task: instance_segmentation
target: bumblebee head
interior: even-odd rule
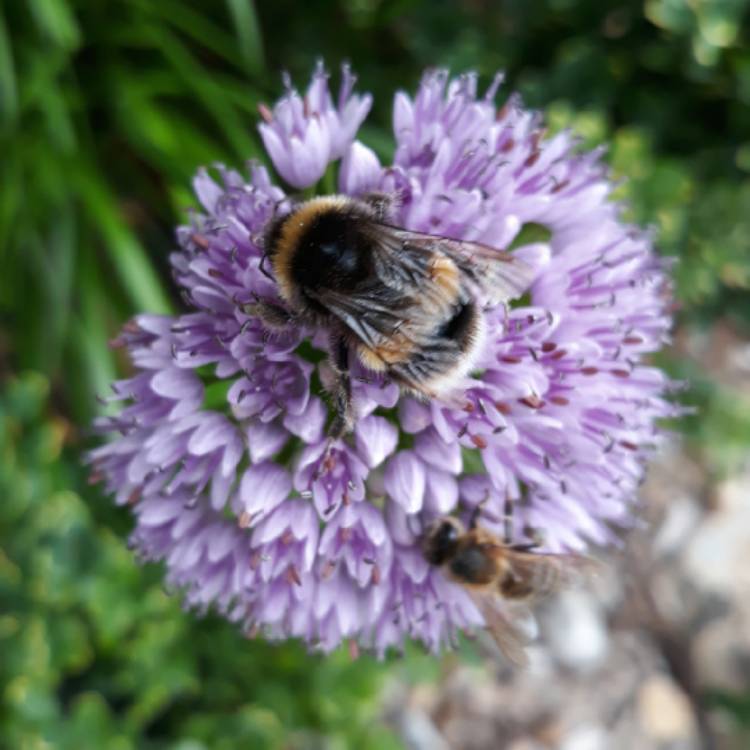
[[[458,519],[449,516],[445,516],[432,522],[425,532],[422,541],[422,548],[424,556],[428,563],[439,566],[447,562],[456,554],[460,538],[464,533],[464,528]]]

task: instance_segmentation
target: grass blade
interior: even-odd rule
[[[260,75],[264,70],[264,59],[261,33],[253,0],[227,0],[228,8],[231,14],[241,53],[248,72],[253,75]]]

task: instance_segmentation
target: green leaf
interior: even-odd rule
[[[154,45],[160,49],[174,69],[191,88],[207,112],[226,136],[236,153],[248,158],[256,152],[256,144],[248,135],[249,130],[246,123],[240,120],[235,110],[227,103],[224,91],[215,78],[207,75],[186,46],[168,29],[152,25],[148,30],[149,37]]]
[[[235,32],[237,36],[241,53],[247,69],[251,75],[262,75],[264,68],[262,38],[253,0],[227,0],[227,4],[232,17]]]
[[[13,55],[4,17],[0,7],[0,125],[4,128],[10,126],[17,117],[18,107],[17,82],[14,67]]]
[[[80,31],[70,7],[64,0],[29,0],[29,5],[33,17],[43,35],[47,36],[54,44],[69,50],[76,48],[80,42]]]
[[[115,269],[130,299],[134,309],[145,312],[158,313],[168,313],[171,309],[171,305],[145,252],[133,234],[127,227],[108,190],[90,169],[82,168],[79,172],[72,176],[81,198],[92,223],[100,231],[105,250]]]
[[[547,243],[551,237],[551,230],[545,226],[534,222],[527,222],[522,225],[518,233],[511,244],[507,249],[510,250],[530,244],[535,243]]]

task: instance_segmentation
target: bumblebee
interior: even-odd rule
[[[527,544],[511,544],[508,539],[502,540],[487,529],[476,525],[480,506],[476,507],[468,529],[455,517],[445,516],[436,520],[429,526],[422,539],[422,551],[428,563],[441,567],[447,577],[465,588],[484,617],[489,632],[505,656],[516,665],[525,666],[528,661],[525,648],[529,640],[518,622],[529,613],[529,606],[537,600],[571,584],[584,575],[595,570],[595,563],[591,558],[574,554],[552,554],[537,552],[538,540]]]
[[[289,213],[271,220],[265,233],[261,270],[269,276],[265,264],[270,263],[283,305],[261,300],[250,306],[270,327],[282,327],[294,323],[322,327],[330,333],[330,361],[335,374],[332,390],[336,415],[329,434],[333,439],[347,433],[354,424],[349,360],[353,354],[367,370],[385,375],[405,390],[425,398],[442,396],[471,370],[481,346],[483,331],[482,304],[495,305],[521,295],[533,281],[533,269],[512,254],[482,244],[411,231],[394,225],[387,220],[393,199],[379,193],[357,199],[339,195],[314,198],[294,206]]]

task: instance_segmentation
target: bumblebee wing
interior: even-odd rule
[[[530,642],[530,638],[518,626],[514,624],[510,616],[501,610],[502,602],[497,594],[487,590],[472,589],[466,588],[476,606],[484,618],[487,629],[505,657],[517,667],[527,667],[529,661],[526,649]]]
[[[335,317],[358,339],[369,348],[374,349],[382,345],[403,327],[403,322],[408,313],[408,300],[381,285],[367,284],[352,292],[342,293],[329,288],[317,293],[311,289],[306,292],[322,305]]]
[[[439,252],[453,261],[479,296],[484,297],[493,305],[502,303],[522,295],[529,287],[535,276],[535,269],[512,253],[494,248],[482,243],[447,238],[383,225],[382,240],[378,244],[381,254],[386,256],[385,268],[387,273],[400,274],[417,272],[423,274],[422,283],[430,276],[430,257]]]
[[[454,364],[460,355],[458,342],[435,334],[434,308],[423,297],[419,298],[380,282],[363,286],[351,292],[343,293],[328,289],[319,293],[308,292],[343,324],[346,329],[369,350],[382,359],[391,375],[413,390],[424,392],[424,384],[437,372],[442,372]],[[416,294],[432,295],[432,303],[437,304],[441,291],[421,286]]]
[[[510,568],[512,576],[501,584],[501,593],[509,598],[528,599],[538,599],[554,593],[564,588],[578,584],[585,578],[596,572],[598,565],[593,559],[582,555],[570,554],[552,554],[515,551],[509,548],[505,552],[505,559]]]
[[[329,288],[318,291],[306,290],[324,307],[387,368],[390,374],[412,390],[432,395],[426,385],[437,375],[449,372],[461,358],[462,352],[458,342],[440,333],[439,324],[446,321],[459,304],[467,303],[474,294],[496,303],[521,295],[532,281],[534,273],[531,267],[514,256],[484,245],[411,232],[374,222],[364,228],[369,234],[373,272],[371,277],[343,293]]]

